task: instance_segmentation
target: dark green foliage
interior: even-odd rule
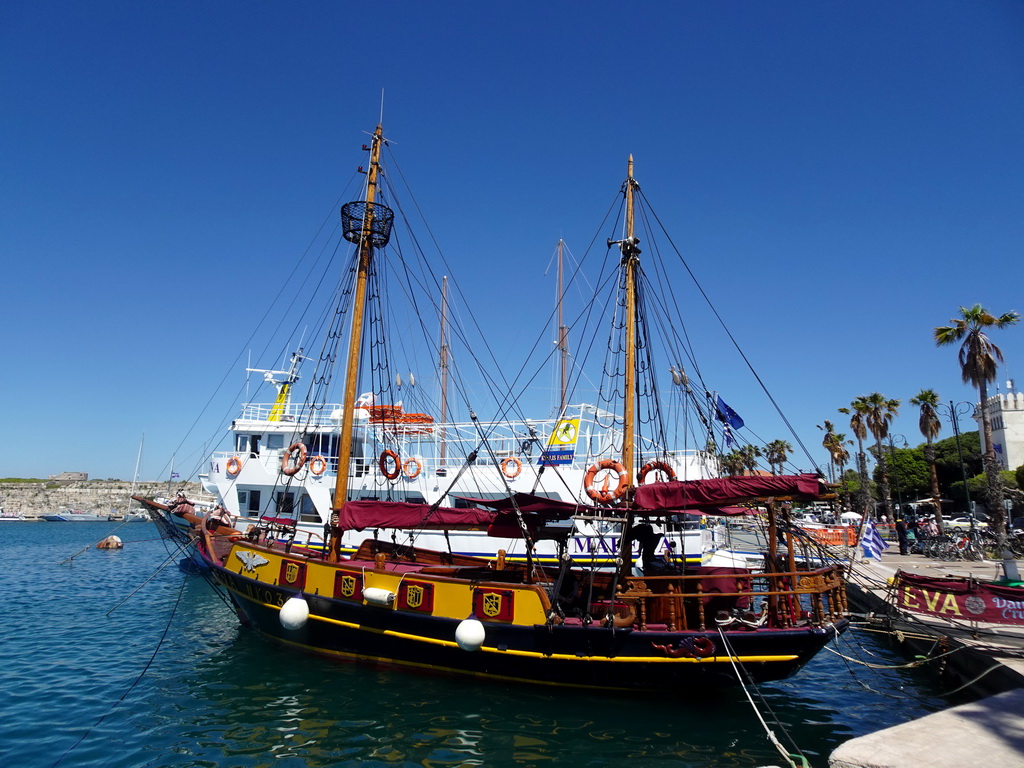
[[[924,456],[923,447],[886,450],[885,457],[889,468],[890,488],[894,501],[908,502],[930,495],[930,472]],[[881,477],[877,463],[872,477],[877,483]]]
[[[945,488],[954,482],[963,480],[955,437],[951,437],[934,443],[936,454],[936,464],[940,488]],[[960,445],[963,455],[964,465],[968,478],[983,472],[979,433],[974,431],[960,434]]]

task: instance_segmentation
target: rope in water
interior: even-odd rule
[[[768,725],[752,698],[737,663],[735,653],[722,628],[718,627],[718,632],[728,655],[731,664],[743,691],[754,712],[765,731],[768,739],[776,748],[779,753],[789,764],[793,768],[798,768],[796,760],[800,761],[800,768],[808,768],[808,762],[802,754],[791,754],[778,739],[774,732]],[[776,717],[776,723],[792,741],[791,737]]]

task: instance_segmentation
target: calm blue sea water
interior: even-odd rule
[[[498,766],[756,766],[781,763],[741,691],[680,690],[677,697],[626,698],[500,686],[371,669],[296,656],[241,628],[230,610],[201,578],[180,573],[171,547],[148,522],[128,524],[116,531],[127,544],[121,551],[84,550],[68,564],[62,561],[116,529],[117,523],[32,523],[0,523],[3,554],[0,580],[9,610],[0,627],[0,764],[6,768],[48,766],[122,768],[178,766],[316,768],[332,766]],[[824,652],[792,680],[760,687],[770,709],[799,748],[816,768],[826,766],[828,753],[843,741],[944,707],[925,671],[871,670]],[[903,663],[903,659],[871,636],[849,632],[839,649],[877,663]]]

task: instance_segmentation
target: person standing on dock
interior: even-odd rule
[[[900,552],[901,555],[909,555],[909,541],[906,524],[903,518],[896,519],[895,527],[897,535]]]

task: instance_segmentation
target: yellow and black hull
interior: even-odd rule
[[[332,658],[481,678],[606,690],[679,690],[681,685],[725,686],[737,684],[736,661],[753,682],[781,679],[792,675],[847,625],[844,619],[824,627],[762,628],[733,631],[675,631],[608,626],[577,621],[550,622],[544,590],[536,586],[432,574],[461,569],[427,568],[402,572],[346,562],[335,564],[284,555],[276,551],[236,544],[227,556],[216,558],[204,552],[216,580],[227,589],[242,621],[275,641]],[[471,614],[484,624],[485,640],[477,650],[463,650],[455,639],[458,625]],[[309,619],[299,628],[286,630],[281,621],[281,606],[299,594],[308,603]],[[366,598],[373,591],[392,596],[391,602],[374,604]]]

